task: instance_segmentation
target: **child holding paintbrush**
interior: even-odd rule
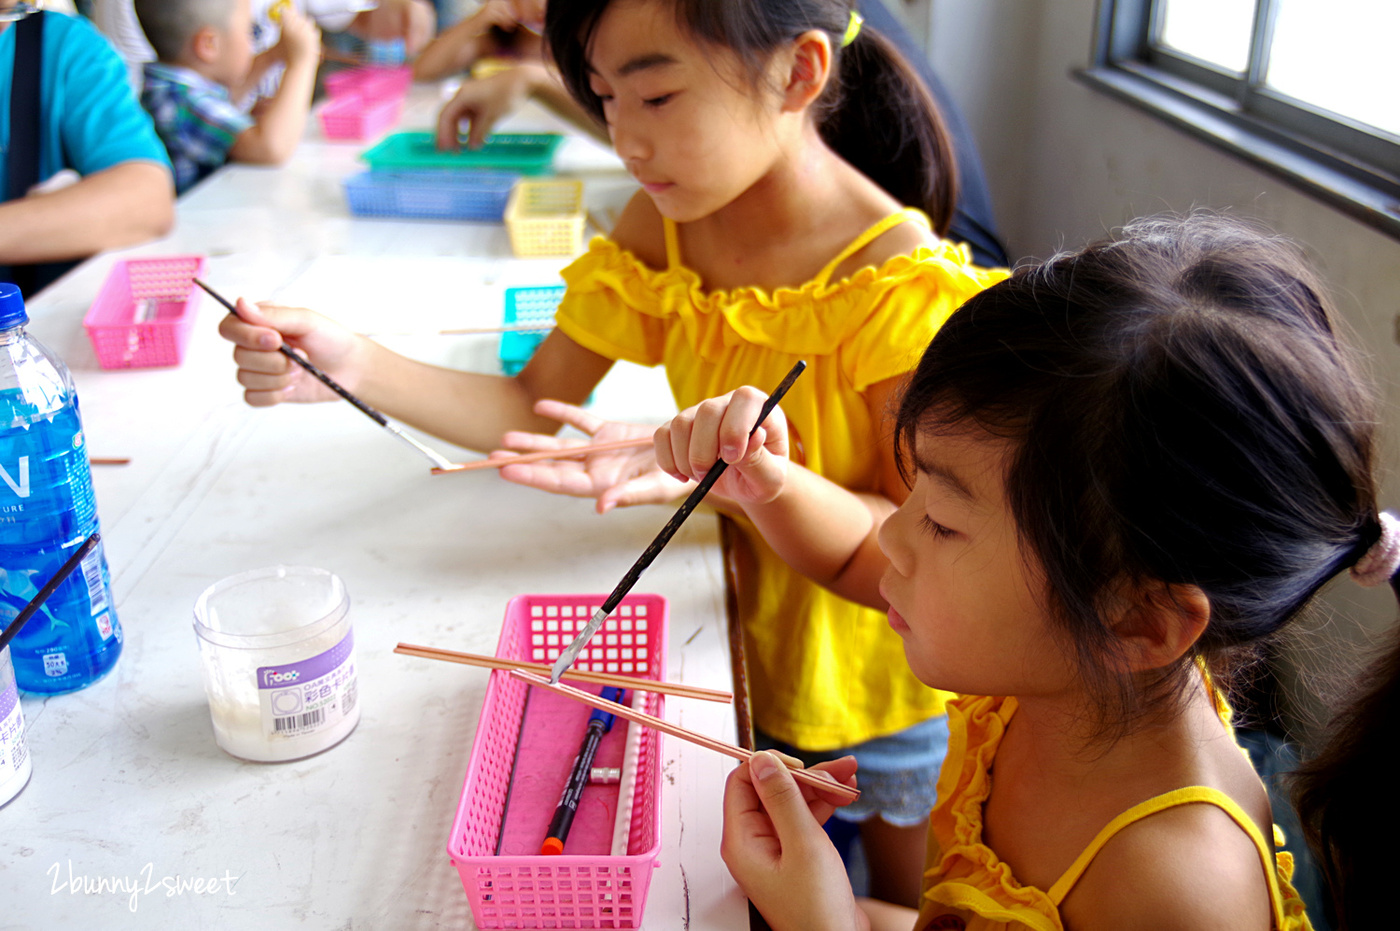
[[[914,486],[902,506],[881,525],[850,493],[788,462],[788,438],[780,409],[749,439],[762,392],[746,388],[686,411],[657,435],[658,461],[677,478],[695,479],[718,456],[731,464],[720,483],[794,566],[815,574],[851,565],[868,590],[889,602],[888,619],[920,681],[961,693],[948,707],[953,734],[929,828],[927,871],[919,913],[877,905],[862,916],[820,826],[833,802],[801,789],[764,753],[734,771],[727,786],[722,854],[742,888],[776,930],[856,927],[1019,931],[1220,928],[1284,931],[1309,928],[1287,853],[1275,853],[1268,794],[1235,740],[1219,685],[1252,647],[1290,623],[1332,577],[1348,572],[1361,585],[1394,584],[1400,561],[1400,519],[1378,511],[1374,398],[1334,331],[1330,308],[1298,249],[1234,220],[1200,215],[1136,222],[1108,240],[1025,269],[970,300],[933,339],[901,399],[893,443]],[[1384,872],[1384,854],[1351,850]]]
[[[681,407],[748,383],[775,385],[799,357],[811,366],[784,403],[810,469],[856,494],[877,519],[892,511],[908,492],[883,437],[895,388],[944,318],[963,300],[1003,276],[971,265],[967,251],[938,238],[952,212],[955,188],[953,153],[924,86],[881,36],[863,28],[850,0],[802,0],[714,6],[719,16],[707,19],[695,5],[664,0],[580,0],[548,6],[545,35],[567,86],[581,105],[607,122],[616,150],[644,188],[625,209],[611,240],[599,240],[564,273],[568,287],[553,330],[528,366],[513,380],[435,368],[406,359],[309,311],[242,304],[248,322],[223,320],[250,405],[330,400],[329,392],[291,367],[276,348],[284,339],[365,401],[394,416],[466,447],[491,450],[507,431],[555,432],[561,418],[591,431],[595,422],[577,408],[617,359],[664,366]],[[833,578],[823,585],[797,574],[746,524],[741,606],[751,667],[756,723],[770,743],[827,756],[853,753],[866,762],[861,805],[842,814],[862,826],[876,895],[912,903],[918,888],[917,858],[943,744],[942,698],[904,670],[898,640],[885,625],[882,606]],[[582,473],[562,473],[570,491],[599,494],[599,507],[674,500],[684,487],[658,470],[649,452],[591,457]],[[609,424],[598,439],[629,430]]]

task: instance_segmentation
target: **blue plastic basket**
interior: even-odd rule
[[[501,221],[511,189],[518,176],[510,173],[441,171],[421,172],[376,172],[368,171],[346,178],[344,187],[350,211],[357,216],[484,221]]]
[[[505,375],[514,375],[524,367],[547,334],[565,290],[564,285],[506,288],[504,321],[505,325],[536,323],[545,324],[545,329],[502,332],[499,348],[499,355]]]

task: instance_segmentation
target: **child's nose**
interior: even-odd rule
[[[877,541],[881,550],[885,555],[896,572],[903,576],[908,576],[909,572],[908,548],[906,542],[911,520],[909,512],[911,496],[884,520],[877,533]]]
[[[618,156],[628,163],[639,162],[647,160],[651,154],[651,147],[645,136],[631,127],[627,121],[615,120],[610,127],[613,144]]]

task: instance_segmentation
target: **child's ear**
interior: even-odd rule
[[[209,26],[205,26],[196,31],[190,40],[190,52],[196,61],[206,64],[216,61],[219,55],[222,37],[217,30]]]
[[[1210,620],[1211,606],[1208,597],[1198,586],[1182,584],[1172,585],[1153,581],[1136,586],[1125,598],[1125,607],[1113,627],[1130,671],[1139,672],[1166,667],[1184,656],[1203,634]]]
[[[803,110],[819,98],[831,75],[832,51],[828,35],[820,30],[809,30],[793,40],[783,94],[783,110],[796,112]]]

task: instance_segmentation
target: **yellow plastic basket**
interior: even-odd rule
[[[585,219],[582,181],[521,181],[514,187],[505,210],[505,220],[514,254],[518,256],[571,255],[581,252]]]

